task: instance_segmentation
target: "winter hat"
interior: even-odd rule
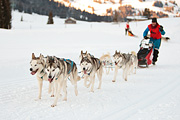
[[[157,18],[152,18],[152,22],[156,22],[157,24]]]

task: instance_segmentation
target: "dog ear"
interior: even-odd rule
[[[43,59],[44,57],[40,52],[40,59]]]
[[[87,55],[87,50],[85,54]]]
[[[53,55],[54,61],[54,63],[58,63],[58,59],[54,56]]]
[[[33,52],[32,54],[32,59],[35,59],[36,58]]]
[[[117,54],[117,50],[116,49],[115,54]]]
[[[87,54],[87,58],[90,59],[91,57],[91,55],[89,54]]]
[[[46,64],[47,63],[49,63],[49,56],[47,56]]]
[[[81,56],[83,54],[83,50],[81,50]]]

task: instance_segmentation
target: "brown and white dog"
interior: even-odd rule
[[[115,65],[115,69],[114,78],[112,82],[115,82],[116,81],[116,77],[118,72],[118,69],[122,68],[123,70],[123,77],[125,80],[126,82],[127,80],[128,73],[129,75],[132,70],[133,72],[133,69],[135,69],[135,73],[136,73],[137,65],[138,65],[138,61],[137,56],[135,52],[131,52],[133,53],[131,54],[120,53],[120,50],[119,52],[115,51],[115,54],[113,56]]]
[[[32,53],[32,60],[30,62],[31,67],[30,68],[31,74],[34,75],[36,74],[36,77],[38,81],[39,92],[38,99],[41,99],[42,90],[43,80],[48,81],[47,73],[45,72],[45,68],[46,58],[44,58],[44,56],[40,54],[40,55],[39,57],[35,57],[35,55],[36,54]],[[53,83],[49,83],[49,88],[48,93],[51,93],[51,97],[54,97],[55,88],[53,87]]]

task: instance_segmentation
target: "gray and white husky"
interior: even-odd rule
[[[32,60],[30,62],[31,67],[30,68],[31,74],[33,75],[37,74],[36,75],[38,82],[39,92],[38,99],[41,99],[42,90],[43,80],[48,81],[48,79],[47,75],[45,71],[45,66],[46,58],[44,58],[44,57],[41,53],[39,57],[35,57],[35,55],[36,54],[32,53]],[[53,86],[53,83],[49,83],[49,88],[48,93],[51,93],[51,97],[54,97],[54,92],[55,88],[51,86]]]
[[[81,59],[80,64],[82,72],[84,75],[84,84],[87,88],[91,86],[91,90],[89,91],[94,92],[95,75],[97,72],[97,76],[99,80],[99,85],[98,89],[102,88],[101,87],[102,81],[103,68],[102,63],[99,59],[94,57],[94,56],[91,55],[86,52],[87,53],[83,53],[81,50]],[[89,83],[87,86],[87,82],[89,79]]]
[[[52,82],[53,81],[57,86],[57,91],[56,91],[54,103],[50,106],[53,107],[55,107],[60,96],[61,92],[62,89],[64,93],[64,98],[63,100],[67,101],[67,80],[70,76],[70,80],[73,85],[74,85],[75,90],[75,94],[77,97],[78,93],[77,86],[77,81],[81,80],[80,79],[80,77],[78,75],[77,67],[75,63],[72,61],[68,59],[61,59],[54,56],[47,56],[46,65],[46,69],[45,69],[47,73],[48,79],[48,80]]]
[[[114,78],[112,82],[115,82],[116,81],[116,77],[118,72],[118,69],[122,68],[123,70],[123,77],[125,80],[126,82],[127,80],[128,73],[129,75],[131,71],[132,73],[135,68],[135,72],[136,74],[137,64],[138,66],[138,61],[137,56],[135,52],[132,52],[132,54],[128,54],[122,53],[115,51],[115,54],[113,56],[115,65],[115,69]]]

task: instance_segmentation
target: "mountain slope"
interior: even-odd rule
[[[158,11],[164,12],[169,15],[174,15],[174,16],[180,13],[179,11],[178,13],[179,8],[178,6],[173,4],[169,2],[166,2],[166,0],[159,0],[160,1],[161,1],[164,7],[169,7],[174,6],[174,11],[173,13],[169,12],[167,12],[162,8],[157,7],[153,6],[154,2],[158,0],[155,0],[146,0],[145,2],[141,2],[138,0],[122,0],[122,2],[120,5],[120,0],[54,0],[66,4],[64,5],[73,7],[77,8],[80,8],[82,10],[89,11],[87,12],[94,13],[100,15],[106,15],[107,12],[106,11],[107,9],[112,8],[112,10],[117,10],[118,8],[119,7],[123,5],[130,5],[136,9],[139,10],[144,10],[145,8],[149,8],[149,9],[157,12]]]

